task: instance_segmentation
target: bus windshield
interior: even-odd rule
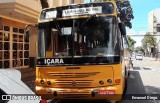
[[[38,57],[41,58],[70,58],[71,62],[77,63],[81,61],[72,60],[78,58],[79,58],[79,60],[83,58],[83,63],[106,63],[110,61],[109,58],[112,57],[112,63],[116,60],[113,57],[119,57],[120,53],[120,47],[119,38],[120,38],[116,31],[115,18],[113,17],[101,17],[91,16],[90,18],[84,19],[78,19],[72,20],[74,19],[54,21],[55,20],[47,25],[45,24],[40,24],[39,28],[38,41]],[[97,59],[97,58],[101,58],[102,59]]]

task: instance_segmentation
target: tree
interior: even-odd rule
[[[42,9],[47,8],[49,7],[48,2],[47,0],[40,0],[40,1],[42,8]]]
[[[144,48],[143,50],[142,46],[137,46],[139,47],[135,47],[135,52],[140,53],[144,53]]]
[[[133,40],[129,35],[128,38],[129,51],[132,52],[134,51],[134,46],[136,42],[137,41]]]
[[[130,28],[132,28],[132,25],[131,20],[134,19],[132,7],[131,8],[130,1],[128,0],[115,0],[118,8],[120,20],[124,23],[124,25]]]
[[[150,47],[154,47],[155,49],[156,45],[156,38],[148,32],[148,34],[147,32],[142,40],[142,46],[144,50],[146,50]]]
[[[157,44],[156,43],[156,38],[148,32],[148,34],[147,32],[142,40],[142,47],[144,50],[147,55],[151,49],[151,48],[155,48]],[[147,50],[150,49],[149,51]]]

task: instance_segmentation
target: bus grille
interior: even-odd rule
[[[59,90],[64,93],[59,95],[63,96],[63,98],[69,99],[73,99],[86,98],[90,97],[91,95],[90,91],[88,90],[79,91],[78,93],[73,93],[73,91],[69,92],[71,91],[68,92],[68,90]]]
[[[73,80],[75,81],[71,80],[56,80],[55,83],[60,86],[67,87],[85,87],[90,86],[93,81],[94,80]]]
[[[68,95],[63,95],[63,98],[70,99],[74,99],[87,98],[91,96],[87,94],[70,94]]]
[[[66,78],[84,78],[97,75],[97,74],[101,72],[90,72],[88,73],[48,73],[51,75],[55,77]]]

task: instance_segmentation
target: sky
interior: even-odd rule
[[[130,22],[132,22],[132,29],[127,28],[127,35],[130,35],[132,39],[134,39],[136,42],[135,47],[140,46],[141,46],[141,42],[143,38],[143,36],[132,36],[135,35],[145,35],[145,34],[148,30],[148,13],[153,10],[157,8],[160,8],[160,0],[130,0],[130,3],[132,7],[133,11],[134,19]],[[85,3],[89,2],[91,0],[84,0]]]

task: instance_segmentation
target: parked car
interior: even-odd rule
[[[14,98],[14,100],[4,100],[5,99],[4,95],[14,95],[18,97],[19,96],[25,97],[25,95],[28,96],[27,99],[30,95],[34,97],[35,96],[36,96],[34,92],[32,92],[32,90],[25,84],[21,81],[21,75],[20,71],[12,69],[0,69],[0,97],[1,95],[0,99],[0,103],[38,103],[41,101],[37,99],[36,100],[30,99],[29,100],[21,99]],[[3,102],[2,99],[2,97],[3,98]],[[3,97],[2,96],[3,94]],[[18,100],[15,100],[16,99]]]
[[[143,55],[141,54],[137,54],[136,56],[136,60],[143,60]]]

